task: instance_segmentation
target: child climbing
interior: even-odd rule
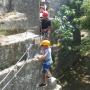
[[[42,82],[43,83],[39,84],[40,87],[48,85],[47,84],[48,77],[49,79],[52,75],[50,71],[51,65],[53,63],[52,58],[50,45],[50,41],[48,40],[43,40],[40,45],[41,45],[41,54],[38,58],[41,62],[42,60],[42,70],[43,68],[42,72],[43,76],[42,74]]]

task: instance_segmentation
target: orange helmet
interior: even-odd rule
[[[46,46],[50,46],[50,41],[48,40],[43,40],[40,45]]]
[[[48,17],[48,11],[43,11],[43,17]]]

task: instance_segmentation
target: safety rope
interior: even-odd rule
[[[14,66],[15,69],[17,67],[17,65],[27,53],[31,46],[28,47],[27,49],[18,61]],[[0,86],[6,79],[9,76],[13,69],[10,70],[5,77],[0,81]],[[36,37],[34,37],[34,39],[40,36],[36,36]],[[34,44],[32,44],[33,46]],[[31,45],[31,44],[30,44]]]
[[[22,69],[28,60],[28,58],[23,64],[21,67],[17,72],[17,73],[14,74],[14,75],[7,83],[2,89],[2,90],[6,90],[5,89],[16,76]],[[31,47],[31,46],[30,45],[30,47]]]
[[[7,83],[2,89],[3,90],[7,87],[10,82],[15,78],[17,74],[21,71],[25,64],[27,60],[26,60],[24,64],[22,66],[18,71],[15,75],[14,73],[14,75]]]
[[[0,81],[0,86],[2,84],[12,71],[14,69],[11,70],[9,70],[9,71],[5,77]],[[17,65],[22,59],[26,54],[28,50],[28,48],[21,57],[16,63],[14,66],[14,68],[17,66]],[[27,35],[27,30],[25,36],[26,38]],[[18,31],[18,33],[19,33],[19,32]],[[19,40],[19,42],[20,42],[20,41]]]
[[[2,89],[2,90],[6,90],[5,89],[16,76],[22,69],[28,60],[28,57],[25,62],[24,62],[22,66],[17,72],[17,73],[14,74],[14,75],[7,83]],[[26,50],[29,50],[32,45],[33,45],[35,44],[30,44],[29,48]],[[8,75],[9,75],[9,74],[8,73]],[[5,79],[6,79],[6,78],[5,77]],[[4,80],[3,79],[3,81],[4,81]]]

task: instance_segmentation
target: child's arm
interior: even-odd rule
[[[45,60],[45,59],[44,55],[40,55],[37,57],[39,61],[41,61]]]
[[[39,55],[38,57],[39,61],[44,61],[48,53],[49,52],[45,53],[44,55]]]

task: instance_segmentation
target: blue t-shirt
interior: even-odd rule
[[[43,64],[45,64],[49,65],[53,63],[52,58],[51,52],[51,48],[50,47],[46,49],[44,49],[44,54],[46,54],[45,60],[44,60]]]

